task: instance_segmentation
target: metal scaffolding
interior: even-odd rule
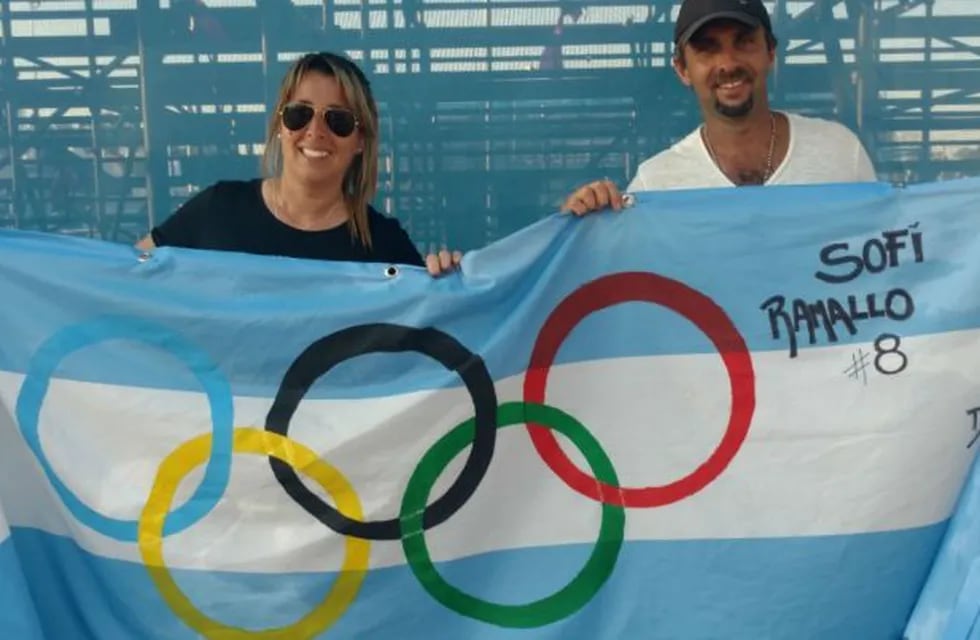
[[[606,175],[625,183],[640,161],[687,133],[699,120],[693,100],[675,79],[669,63],[675,1],[580,3],[567,0],[400,1],[224,0],[95,0],[51,2],[0,0],[0,225],[85,236],[132,243],[196,191],[218,179],[256,176],[268,109],[287,64],[303,51],[345,51],[369,71],[383,115],[379,206],[402,219],[420,245],[448,243],[466,249],[480,246],[552,212],[572,186]],[[980,174],[980,48],[980,11],[959,0],[779,0],[769,3],[780,45],[770,88],[775,106],[839,120],[856,130],[870,150],[883,180],[906,183]]]

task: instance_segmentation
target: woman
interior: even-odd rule
[[[376,192],[378,164],[378,114],[370,86],[362,71],[352,61],[329,52],[307,54],[294,63],[283,80],[276,107],[270,120],[263,162],[267,178],[244,181],[221,181],[196,194],[138,244],[141,249],[168,246],[286,256],[295,258],[425,265],[433,276],[457,266],[461,258],[460,252],[430,254],[424,261],[399,223],[369,206]]]

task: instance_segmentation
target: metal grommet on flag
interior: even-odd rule
[[[187,474],[207,460],[212,446],[212,435],[204,434],[180,445],[166,457],[160,466],[138,525],[138,545],[144,564],[163,598],[178,617],[193,629],[208,638],[312,638],[323,632],[338,620],[355,599],[369,567],[370,541],[347,536],[345,558],[333,585],[323,600],[304,617],[287,627],[257,631],[229,626],[214,620],[199,610],[180,589],[166,565],[163,555],[163,540],[166,520],[180,482]],[[278,434],[256,428],[235,428],[231,447],[234,452],[273,457],[301,471],[319,485],[335,502],[339,511],[353,519],[362,518],[362,506],[351,484],[336,468],[319,458],[317,454],[303,445]]]
[[[409,480],[401,507],[402,545],[411,570],[428,593],[445,606],[459,614],[503,627],[524,628],[540,627],[572,615],[591,600],[611,576],[624,540],[625,509],[612,501],[603,501],[600,529],[595,546],[585,565],[567,585],[555,593],[528,604],[510,605],[490,602],[472,596],[449,584],[437,571],[426,544],[422,519],[429,493],[441,473],[463,449],[473,443],[476,432],[475,421],[471,419],[458,425],[433,445],[423,456]],[[509,401],[498,408],[498,429],[532,421],[541,423],[567,437],[583,455],[596,477],[608,485],[618,485],[617,475],[610,460],[597,441],[582,424],[567,414],[551,406]]]
[[[110,340],[130,340],[158,347],[181,361],[194,375],[207,396],[213,425],[214,445],[202,480],[189,499],[169,516],[166,534],[178,532],[194,524],[210,511],[224,492],[229,480],[233,415],[232,396],[229,384],[206,352],[166,327],[146,320],[128,317],[107,316],[63,328],[42,344],[31,359],[17,399],[16,416],[22,434],[63,503],[79,522],[108,537],[125,542],[136,542],[138,522],[108,517],[92,509],[64,484],[52,467],[45,454],[40,440],[39,427],[40,412],[51,381],[58,366],[66,357],[80,349]]]
[[[395,278],[399,273],[399,268],[395,265],[390,265],[386,267],[384,272],[385,276],[389,278]]]
[[[628,193],[624,193],[622,196],[623,204],[624,208],[629,208],[633,207],[636,203],[636,198],[634,194]]]
[[[472,398],[475,414],[476,433],[470,453],[459,475],[443,495],[426,508],[424,523],[426,529],[442,523],[458,511],[476,490],[487,471],[495,446],[497,401],[494,383],[482,359],[467,349],[450,335],[433,328],[417,328],[393,324],[364,324],[343,329],[318,340],[305,349],[290,366],[282,381],[266,420],[266,429],[286,437],[293,414],[313,383],[337,365],[356,356],[381,352],[417,352],[433,359],[460,376]],[[290,466],[272,458],[270,462],[275,476],[284,489],[299,505],[334,531],[346,535],[375,540],[398,540],[401,534],[398,518],[366,522],[349,518],[327,504],[304,485]]]

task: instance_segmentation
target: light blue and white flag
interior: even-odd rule
[[[552,217],[465,257],[461,272],[437,279],[414,267],[326,263],[163,248],[148,257],[127,246],[20,232],[0,234],[0,638],[107,638],[692,639],[973,639],[980,591],[980,470],[969,474],[980,443],[980,180],[897,189],[884,185],[840,185],[636,194],[636,205],[621,213]]]

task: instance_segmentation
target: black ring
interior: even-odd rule
[[[426,507],[423,517],[423,529],[428,529],[445,521],[458,511],[473,494],[485,475],[494,452],[497,427],[497,402],[494,384],[483,360],[446,333],[433,328],[419,328],[380,323],[354,326],[336,332],[314,342],[299,355],[286,372],[266,420],[265,430],[288,436],[289,423],[299,404],[314,382],[338,364],[356,356],[379,352],[418,352],[428,356],[460,376],[472,398],[475,412],[475,435],[469,455],[458,477],[442,496]],[[288,494],[306,511],[337,533],[369,540],[397,540],[402,536],[399,518],[375,521],[358,521],[345,516],[319,498],[302,483],[293,467],[270,456],[270,463],[275,477]]]

